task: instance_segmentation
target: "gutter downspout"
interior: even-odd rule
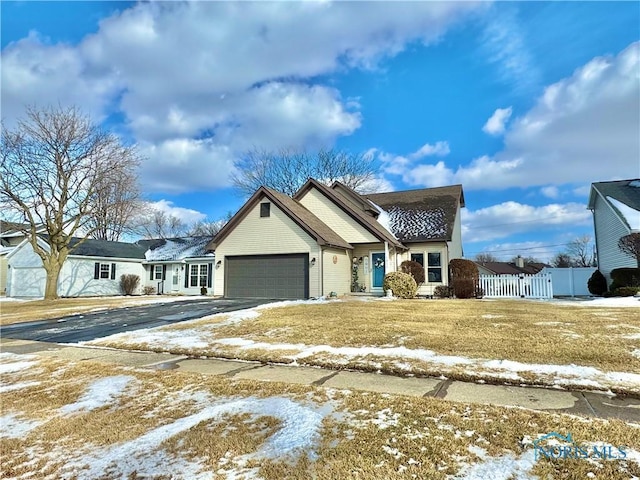
[[[384,244],[385,250],[384,248],[385,258],[385,266],[390,265],[390,257],[389,246],[388,242],[385,241]],[[390,272],[390,270],[386,268],[385,269],[385,274]]]

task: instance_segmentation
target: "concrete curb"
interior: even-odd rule
[[[35,354],[47,357],[70,359],[76,361],[95,361],[135,367],[182,371],[210,375],[220,375],[236,379],[290,383],[338,389],[358,390],[409,396],[441,398],[451,401],[525,408],[534,410],[608,419],[615,418],[628,422],[640,423],[640,399],[613,397],[604,393],[572,391],[545,388],[482,384],[434,378],[401,377],[363,372],[331,370],[320,368],[279,365],[269,365],[256,362],[216,359],[196,359],[185,356],[161,353],[127,351],[64,345],[22,340],[0,339],[2,351],[20,354]]]

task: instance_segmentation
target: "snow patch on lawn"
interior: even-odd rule
[[[39,385],[42,383],[39,381],[31,381],[29,382],[23,382],[8,384],[3,384],[5,383],[0,384],[0,393],[4,393],[12,391],[24,389]]]
[[[122,375],[118,376],[107,377],[99,379],[90,384],[87,390],[77,402],[63,406],[60,411],[64,414],[69,414],[80,411],[91,411],[109,405],[122,394],[128,385],[135,380],[135,377]]]
[[[640,297],[613,297],[609,298],[596,298],[584,300],[580,299],[572,300],[561,300],[557,299],[543,300],[523,300],[528,301],[550,303],[556,305],[565,305],[583,307],[599,307],[620,308],[633,307],[640,308]]]
[[[13,413],[0,416],[0,437],[9,438],[21,438],[28,434],[32,430],[44,422],[33,420],[28,420],[20,419],[19,414]]]
[[[32,355],[23,355],[6,352],[0,352],[0,374],[14,373],[25,370],[37,365],[36,357]]]
[[[219,464],[232,468],[220,468],[216,473],[232,478],[255,478],[259,469],[246,467],[248,460],[289,458],[293,460],[305,451],[313,461],[316,457],[315,446],[321,435],[322,421],[332,410],[331,406],[322,408],[306,406],[288,399],[276,397],[261,399],[251,398],[244,399],[229,399],[204,407],[198,412],[152,430],[134,440],[104,448],[92,448],[91,452],[66,463],[64,472],[81,479],[92,479],[101,477],[107,474],[111,477],[126,478],[134,473],[138,476],[152,476],[160,472],[169,477],[199,479],[211,478],[211,473],[204,464],[198,464],[197,460],[188,464],[184,459],[178,458],[160,446],[168,439],[185,432],[203,422],[215,422],[228,415],[250,414],[255,419],[265,416],[278,418],[282,424],[280,429],[265,442],[257,452],[233,458],[224,457]]]
[[[473,465],[464,465],[462,471],[457,475],[447,477],[451,479],[462,480],[484,480],[488,479],[497,480],[508,480],[513,479],[522,480],[538,478],[530,474],[536,462],[534,449],[528,450],[517,457],[513,452],[508,452],[503,455],[496,457],[492,457],[487,454],[486,450],[473,444],[468,448],[471,453],[480,458],[480,462]]]

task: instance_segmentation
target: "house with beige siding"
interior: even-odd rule
[[[636,259],[629,255],[622,252],[618,247],[619,238],[634,232],[640,233],[640,179],[630,179],[628,180],[592,183],[591,187],[588,207],[593,213],[596,249],[598,269],[604,274],[608,281],[611,281],[610,273],[613,269],[638,266]]]
[[[366,195],[361,195],[338,182],[329,187],[311,178],[292,198],[265,187],[259,188],[209,245],[209,250],[215,250],[215,295],[230,297],[303,298],[354,293],[383,294],[383,280],[386,273],[398,270],[404,260],[415,260],[425,267],[427,281],[419,288],[419,294],[432,295],[435,287],[448,284],[448,264],[451,259],[462,257],[460,210],[465,204],[461,185],[446,187]]]

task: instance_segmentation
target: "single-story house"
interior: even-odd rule
[[[547,264],[535,262],[536,263],[526,263],[522,257],[518,257],[515,262],[475,262],[481,275],[515,275],[526,274],[533,275],[537,274],[546,267],[550,267]]]
[[[461,185],[396,192],[362,195],[336,181],[330,188],[311,178],[292,198],[266,187],[259,188],[211,242],[208,250],[216,250],[214,294],[229,297],[303,298],[355,292],[383,294],[383,278],[386,273],[396,271],[403,260],[414,260],[425,266],[427,281],[419,290],[419,294],[432,294],[435,286],[448,284],[448,264],[451,259],[462,257],[460,210],[465,204]]]
[[[202,286],[210,290],[213,286],[213,253],[205,250],[211,240],[209,236],[166,239],[143,240],[133,243],[86,239],[75,248],[64,263],[58,280],[58,295],[65,297],[92,296],[108,296],[121,294],[119,282],[122,275],[131,274],[140,276],[140,291],[144,286],[152,287],[159,293],[200,294]],[[35,253],[29,241],[25,239],[7,255],[8,269],[7,296],[20,297],[43,297],[46,277],[41,258]],[[42,248],[49,249],[43,236],[37,241]],[[77,245],[81,239],[72,238],[71,246]]]
[[[0,220],[0,294],[4,294],[6,291],[7,275],[8,266],[7,257],[9,253],[24,240],[25,235],[21,229],[26,225]]]
[[[597,259],[597,264],[599,269],[610,282],[610,273],[613,269],[638,266],[636,259],[629,255],[622,252],[618,247],[619,238],[634,232],[640,232],[640,178],[626,180],[603,182],[596,182],[591,185],[588,207],[593,214]]]

